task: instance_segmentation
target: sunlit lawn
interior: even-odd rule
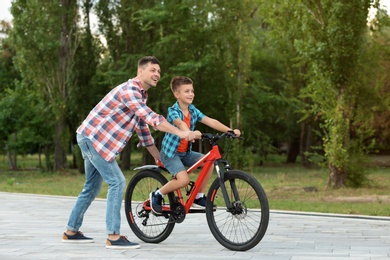
[[[327,170],[317,168],[308,170],[298,165],[274,164],[255,168],[252,173],[260,182],[267,194],[271,210],[283,210],[351,214],[379,216],[390,216],[390,167],[371,167],[369,176],[370,186],[356,189],[344,188],[336,190],[326,189],[327,179]],[[76,196],[81,191],[84,181],[84,175],[80,174],[75,170],[59,173],[46,173],[36,169],[38,164],[34,156],[19,158],[19,167],[28,170],[21,170],[14,172],[7,170],[7,161],[3,158],[0,164],[0,191],[55,195]],[[134,174],[135,171],[131,170],[123,172],[128,182]],[[107,185],[104,184],[99,197],[105,198],[107,193]],[[139,165],[140,157],[132,156],[135,158],[134,167]],[[168,179],[171,175],[165,174]],[[192,179],[196,178],[195,174]]]

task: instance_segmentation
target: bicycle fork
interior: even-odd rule
[[[221,160],[216,160],[214,163],[215,168],[219,178],[220,188],[223,195],[224,199],[227,209],[227,211],[232,213],[235,214],[240,214],[241,212],[241,207],[237,208],[238,203],[240,202],[240,198],[237,189],[236,184],[234,179],[230,179],[229,182],[234,197],[234,201],[233,204],[230,200],[225,184],[224,180],[225,178],[225,172],[231,169],[231,168],[227,160],[223,160],[219,159]],[[219,167],[219,164],[223,164],[222,168]]]

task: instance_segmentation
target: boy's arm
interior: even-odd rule
[[[234,129],[234,130],[228,127],[217,120],[206,116],[204,116],[202,120],[200,122],[218,131],[223,132],[233,131],[235,135],[239,137],[241,133],[240,130],[236,129]]]
[[[187,124],[179,118],[178,118],[173,121],[173,122],[175,126],[179,128],[179,129],[184,131],[188,131],[190,130]]]

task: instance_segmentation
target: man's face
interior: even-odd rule
[[[152,87],[156,86],[160,78],[160,65],[156,64],[147,63],[146,65],[142,66],[138,69],[138,75],[142,83],[143,89],[147,90]]]

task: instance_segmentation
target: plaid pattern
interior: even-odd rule
[[[148,94],[141,88],[141,83],[136,77],[121,84],[110,91],[91,111],[87,117],[79,127],[76,132],[89,138],[97,152],[108,162],[112,162],[123,149],[131,137],[134,130],[139,138],[139,142],[138,146],[150,146],[154,144],[154,140],[150,132],[148,125],[155,127],[166,119],[162,116],[157,114],[146,105]]]
[[[180,142],[180,137],[169,133],[165,133],[162,143],[161,151],[170,158],[172,158],[177,150],[179,146]],[[184,121],[184,115],[177,101],[173,106],[168,109],[167,121],[173,125],[173,121],[178,118]],[[194,132],[195,126],[197,121],[201,121],[205,115],[192,104],[189,105],[189,110],[191,117],[190,126],[190,130]],[[193,144],[189,141],[189,150],[190,152]]]

